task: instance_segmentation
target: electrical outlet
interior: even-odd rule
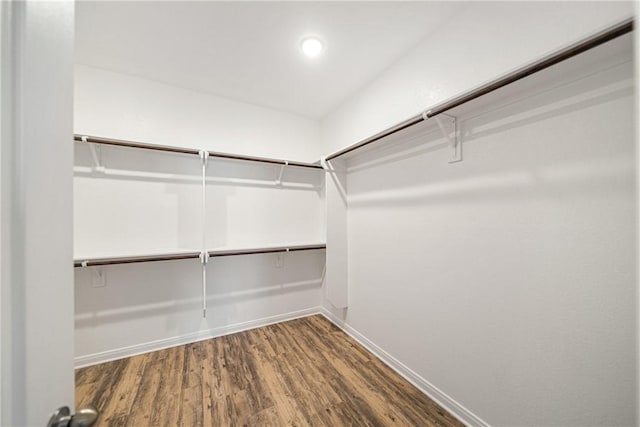
[[[102,268],[96,268],[92,269],[92,287],[96,288],[101,287],[106,287],[106,271]]]
[[[284,265],[284,253],[280,253],[282,252],[276,254],[276,262],[275,264],[276,268],[282,268]]]

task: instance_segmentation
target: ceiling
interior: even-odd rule
[[[256,2],[80,1],[76,8],[76,63],[141,77],[177,86],[317,119],[321,118],[355,93],[449,19],[463,4],[454,2]],[[299,47],[300,39],[307,35],[319,35],[327,47],[320,57],[312,59],[302,56]]]

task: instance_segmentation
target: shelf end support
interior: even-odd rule
[[[92,157],[94,162],[93,171],[97,173],[102,173],[102,174],[106,173],[106,170],[102,163],[101,147],[94,143],[88,141],[88,136],[81,136],[81,141],[86,144],[87,144],[91,152]]]
[[[459,138],[458,126],[456,117],[442,113],[433,117],[436,121],[440,130],[449,143],[451,151],[451,158],[448,163],[456,163],[462,161],[462,149],[461,142]],[[429,112],[423,114],[424,117],[429,117]]]
[[[208,251],[201,251],[199,256],[200,262],[201,260],[202,272],[202,308],[203,318],[206,318],[207,308],[207,299],[206,301],[207,293],[207,285],[206,268],[210,258]]]

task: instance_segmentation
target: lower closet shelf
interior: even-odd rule
[[[200,257],[202,251],[192,250],[177,250],[168,252],[109,256],[99,256],[75,257],[74,262],[74,267],[102,266],[106,265],[177,260],[192,259],[196,259]],[[209,257],[218,257],[240,255],[260,254],[284,252],[289,252],[326,249],[326,243],[303,244],[262,247],[244,248],[226,248],[207,250]]]

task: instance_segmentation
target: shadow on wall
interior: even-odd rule
[[[320,204],[324,189],[324,174],[323,170],[249,162],[224,159],[209,158],[206,179],[206,220],[202,223],[201,161],[197,156],[95,144],[75,143],[74,196],[75,247],[77,256],[90,257],[94,254],[118,254],[124,252],[174,251],[178,248],[193,250],[203,248],[203,229],[207,248],[258,246],[315,242],[322,240]],[[96,169],[91,146],[98,150],[97,158],[104,169]]]
[[[184,317],[190,324],[195,320],[199,322],[202,315],[201,267],[197,260],[172,261],[109,266],[103,269],[107,272],[107,287],[97,288],[91,286],[92,267],[76,270],[76,308],[75,325],[77,329],[98,327],[110,324],[126,323],[133,327],[139,321],[147,321],[154,318],[160,319],[163,324],[172,323],[179,329],[183,328],[179,321]],[[275,267],[276,254],[262,254],[212,259],[207,271],[207,296],[208,314],[207,325],[225,326],[247,320],[239,315],[246,305],[257,301],[262,304],[281,300],[285,294],[294,297],[298,293],[321,288],[324,262],[324,252],[314,251],[318,253],[290,253],[285,255],[283,268]],[[279,314],[276,303],[274,314]]]
[[[349,160],[350,180],[357,181],[359,175],[377,167],[377,178],[367,174],[369,183],[349,188],[349,207],[404,206],[418,204],[464,203],[509,200],[531,196],[542,188],[545,195],[580,197],[582,190],[587,183],[590,197],[596,192],[605,195],[615,192],[629,192],[629,181],[625,178],[635,170],[627,141],[617,137],[615,128],[603,137],[603,143],[595,149],[582,150],[564,141],[580,138],[581,133],[602,132],[601,125],[590,129],[589,124],[572,120],[572,114],[632,97],[634,88],[630,71],[631,63],[626,63],[547,91],[529,94],[516,100],[504,98],[501,105],[458,117],[463,153],[463,163],[448,165],[448,157],[450,152],[442,135],[437,129],[432,119],[395,135],[383,144]],[[510,148],[493,142],[498,136],[507,134],[519,143],[513,150],[519,154],[515,159],[504,151]],[[545,123],[553,120],[563,128],[544,131]],[[486,162],[490,158],[504,158],[505,162]],[[541,132],[527,132],[533,128],[539,128]],[[399,163],[404,163],[407,167],[397,168]],[[540,149],[545,145],[549,148],[545,151]]]
[[[105,310],[101,312],[81,313],[75,315],[75,328],[95,327],[103,323],[116,322],[125,322],[145,317],[153,317],[165,315],[170,312],[180,311],[185,312],[190,311],[200,316],[202,304],[201,298],[186,299],[144,304],[120,309]],[[209,316],[216,317],[216,308],[223,305],[274,296],[321,287],[322,277],[305,282],[295,282],[287,283],[244,291],[232,292],[225,294],[215,294],[207,297],[207,303]],[[227,322],[224,326],[239,322]]]
[[[97,144],[93,144],[100,164],[96,165],[91,150],[91,145],[75,141],[75,161],[74,174],[81,177],[151,182],[201,185],[201,162],[198,156],[187,154],[182,154]],[[268,188],[281,187],[293,190],[312,191],[320,191],[323,184],[322,170],[285,166],[280,183],[278,180],[281,170],[280,165],[209,157],[207,168],[207,184],[231,186],[262,187]]]

